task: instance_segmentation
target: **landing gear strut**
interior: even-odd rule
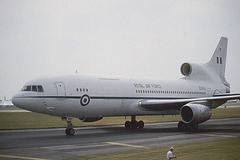
[[[73,128],[73,124],[71,123],[73,120],[73,118],[69,117],[63,117],[65,118],[61,118],[67,121],[67,127],[65,131],[66,135],[72,136],[73,134],[74,136],[75,130]]]
[[[188,124],[181,121],[178,123],[178,129],[181,131],[188,131],[186,132],[192,131],[198,129],[198,124],[196,123],[190,123]]]
[[[142,121],[137,122],[136,120],[136,116],[131,116],[131,121],[126,121],[125,124],[125,128],[128,129],[133,129],[140,128],[140,129],[144,127],[144,122]]]

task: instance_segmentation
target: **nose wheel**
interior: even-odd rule
[[[68,135],[70,136],[74,135],[75,131],[73,128],[66,128],[65,132],[67,136]]]
[[[66,128],[65,133],[67,134],[65,135],[70,135],[70,136],[74,135],[75,131],[73,128]]]
[[[125,124],[125,128],[128,129],[138,129],[136,128],[142,129],[144,126],[144,122],[142,121],[138,121],[140,122],[136,121],[136,116],[131,116],[131,121],[126,121]]]

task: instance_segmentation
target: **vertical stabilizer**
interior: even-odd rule
[[[220,77],[224,82],[225,80],[225,71],[226,63],[227,47],[228,39],[224,37],[221,37],[221,38],[210,61],[208,62],[208,66],[216,72]]]

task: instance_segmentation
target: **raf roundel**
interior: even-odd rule
[[[87,95],[83,95],[80,100],[81,105],[84,106],[88,105],[90,101],[90,97]]]

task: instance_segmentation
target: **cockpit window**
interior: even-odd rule
[[[31,86],[27,86],[26,89],[26,91],[31,91]]]
[[[22,90],[23,91],[30,91],[39,92],[43,92],[44,91],[42,86],[40,85],[35,86],[37,85],[30,86],[32,85],[27,85],[23,87]]]
[[[39,92],[43,92],[43,87],[39,85],[38,87],[37,85],[38,91]]]
[[[36,91],[37,93],[37,86],[32,86],[32,91]]]
[[[22,89],[22,91],[31,91],[31,86],[24,86]]]

